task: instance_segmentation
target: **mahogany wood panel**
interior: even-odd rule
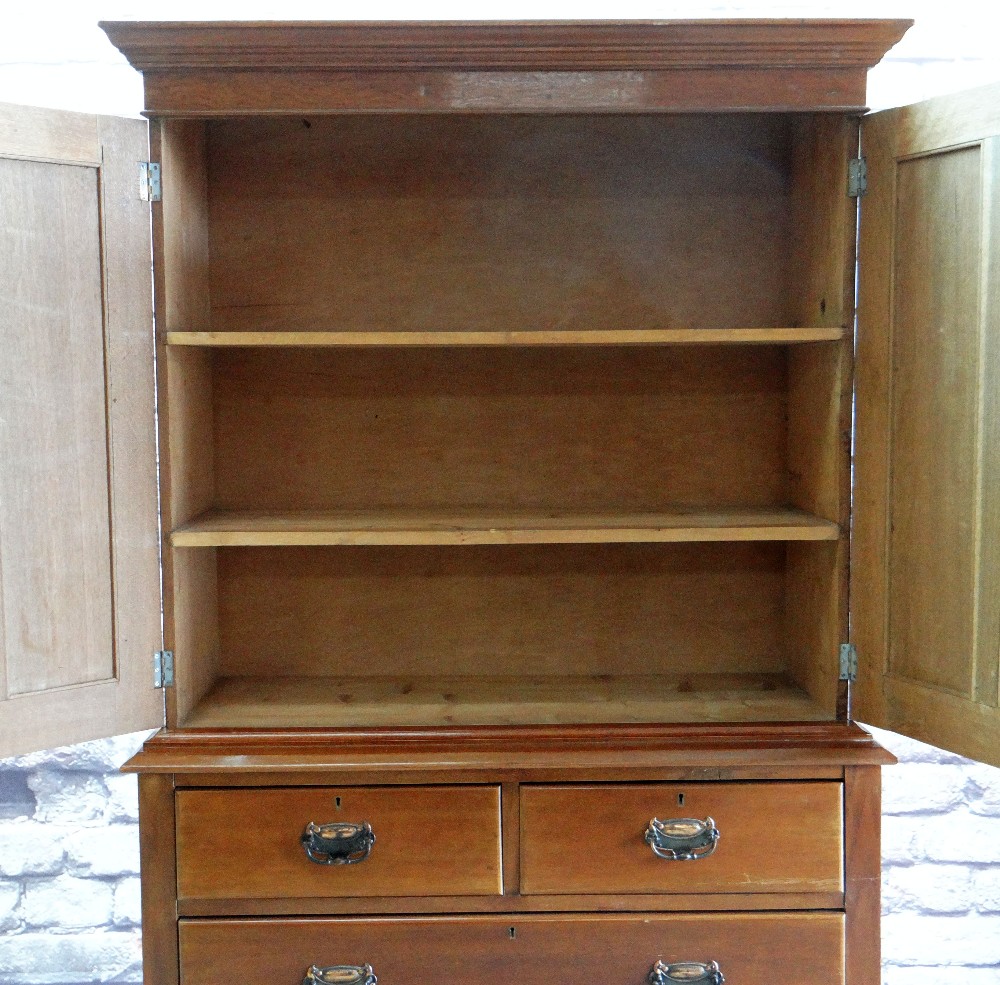
[[[159,114],[296,111],[311,108],[346,111],[390,109],[427,112],[592,110],[777,108],[860,108],[864,103],[865,73],[908,28],[908,21],[711,21],[640,22],[316,24],[182,24],[102,23],[107,34],[145,76],[147,109]]]
[[[140,858],[142,885],[141,897],[142,913],[142,940],[144,960],[143,985],[178,985],[180,978],[178,962],[177,883],[174,801],[174,777],[165,775],[144,775],[139,778]]]
[[[347,72],[198,70],[178,74],[148,70],[144,75],[146,110],[157,116],[186,115],[229,117],[236,115],[326,113],[360,113],[471,114],[670,113],[742,110],[833,111],[856,110],[864,103],[865,82],[854,69],[828,68],[808,72],[781,67],[773,69],[718,68],[711,72],[693,68],[664,71],[601,71],[574,73],[568,76],[541,72],[494,72],[396,71],[361,75]]]
[[[225,677],[336,676],[556,676],[650,674],[781,673],[784,564],[784,545],[752,542],[735,544],[559,545],[372,548],[218,548],[219,617],[221,638],[220,674]]]
[[[767,892],[842,892],[842,785],[834,783],[709,784],[521,786],[522,893]],[[653,817],[664,821],[677,818],[713,818],[721,834],[715,853],[686,863],[658,858],[642,838]]]
[[[713,913],[734,912],[844,910],[844,893],[726,893],[583,895],[510,895],[500,896],[424,897],[293,897],[244,899],[180,900],[177,912],[183,917],[290,916],[347,915],[463,914],[492,913],[497,914],[552,913],[633,913],[653,910],[665,913],[700,912]]]
[[[370,964],[383,985],[437,985],[442,982],[469,985],[516,981],[525,985],[577,985],[581,982],[633,985],[644,983],[655,961],[717,961],[727,980],[752,985],[765,985],[778,978],[789,985],[843,985],[844,917],[837,913],[783,914],[668,915],[647,913],[639,915],[505,916],[410,918],[243,920],[181,920],[181,972],[186,985],[215,985],[222,981],[299,982],[310,965]]]
[[[616,760],[601,770],[589,763],[573,773],[588,781],[603,779],[607,782],[667,782],[671,781],[696,782],[797,780],[844,780],[844,766],[725,767],[656,768],[643,763],[628,769],[620,768]],[[543,767],[537,762],[529,766],[521,760],[509,766],[498,754],[493,769],[482,759],[475,763],[445,764],[435,770],[429,763],[418,769],[378,772],[378,785],[407,785],[440,783],[445,775],[449,783],[517,785],[521,782],[556,782],[559,766]],[[178,787],[192,787],[323,786],[329,786],[333,775],[341,783],[355,785],[365,768],[348,764],[337,770],[325,772],[312,771],[303,763],[304,769],[249,773],[235,771],[183,773],[175,774]],[[226,768],[221,762],[218,769]],[[519,806],[515,814],[519,819]]]
[[[780,65],[872,67],[913,22],[908,20],[840,19],[677,20],[669,21],[508,21],[284,22],[102,22],[100,26],[139,71],[202,68],[331,68],[342,71],[397,70],[412,68],[576,71],[722,65],[751,67]]]
[[[881,869],[880,834],[881,814],[881,774],[877,767],[853,767],[846,770],[844,787],[845,829],[845,901],[847,924],[847,981],[852,985],[878,985],[882,980],[880,936],[871,930],[879,924],[880,915]]]
[[[276,896],[426,896],[502,893],[499,787],[437,786],[433,787],[180,790],[177,795],[178,897],[188,899],[253,898]],[[318,825],[340,822],[371,823],[376,840],[368,858],[353,865],[322,865],[309,860],[299,839],[310,821]]]
[[[408,775],[455,777],[479,772],[500,783],[498,773],[512,780],[518,771],[531,771],[553,781],[570,766],[578,776],[589,770],[594,780],[645,769],[656,775],[700,780],[725,780],[753,769],[752,777],[781,779],[785,770],[820,770],[823,778],[847,764],[883,764],[895,761],[862,727],[846,722],[796,724],[680,724],[502,727],[467,727],[262,730],[165,730],[152,737],[126,768],[133,771],[182,773],[188,778],[230,776],[234,779],[299,774],[313,776],[324,769],[355,776],[366,771],[395,782]]]
[[[714,329],[787,325],[791,310],[791,120],[774,113],[729,115],[548,117],[524,114],[501,118],[285,116],[208,122],[207,147],[209,186],[212,328],[216,331],[497,331]]]

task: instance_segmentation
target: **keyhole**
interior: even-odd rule
[[[341,809],[342,805],[341,797],[337,796],[336,798],[335,796],[335,806],[337,810]]]
[[[510,939],[516,939],[516,927],[511,926],[508,931]]]
[[[678,796],[678,805],[683,807],[684,803],[685,797],[684,793],[679,793]]]
[[[824,299],[821,299],[820,306],[820,310],[821,314],[825,314],[827,305],[825,297]]]

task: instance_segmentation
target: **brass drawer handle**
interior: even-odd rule
[[[715,851],[721,834],[710,816],[704,821],[691,818],[686,818],[661,821],[654,817],[649,823],[645,833],[644,840],[658,857],[669,860],[683,861],[704,858],[710,855]]]
[[[313,965],[307,972],[301,985],[377,985],[377,978],[370,963],[363,966],[334,966],[323,968]]]
[[[648,976],[650,985],[671,985],[671,983],[683,983],[689,985],[724,985],[725,980],[717,962],[711,961],[707,963],[693,962],[682,962],[666,964],[658,960],[654,965]]]
[[[367,821],[360,824],[346,823],[333,823],[320,825],[310,822],[306,827],[301,837],[301,842],[308,857],[313,863],[330,865],[353,864],[360,862],[367,858],[376,840],[371,825]],[[342,979],[333,979],[338,982]]]

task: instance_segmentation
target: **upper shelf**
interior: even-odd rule
[[[374,545],[401,546],[417,545],[603,543],[836,540],[839,536],[839,525],[799,510],[784,508],[717,510],[678,510],[652,513],[584,514],[559,511],[414,510],[294,512],[284,513],[210,510],[174,531],[171,538],[173,547]]]
[[[709,329],[619,330],[446,331],[362,331],[168,332],[166,338],[168,345],[214,347],[278,347],[479,346],[566,346],[704,344],[781,344],[838,341],[845,337],[845,328],[834,327],[776,327]]]

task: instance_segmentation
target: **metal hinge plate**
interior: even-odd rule
[[[139,162],[139,185],[140,197],[143,201],[156,202],[161,201],[162,194],[161,187],[161,167],[159,163],[151,162]]]
[[[849,160],[848,165],[848,197],[858,198],[862,197],[867,193],[868,183],[867,161],[863,156]]]
[[[852,682],[856,681],[858,672],[858,654],[855,645],[850,643],[840,644],[840,659],[839,680]]]
[[[172,687],[174,683],[174,655],[172,651],[164,650],[154,652],[153,659],[154,675],[154,688],[160,688]]]

